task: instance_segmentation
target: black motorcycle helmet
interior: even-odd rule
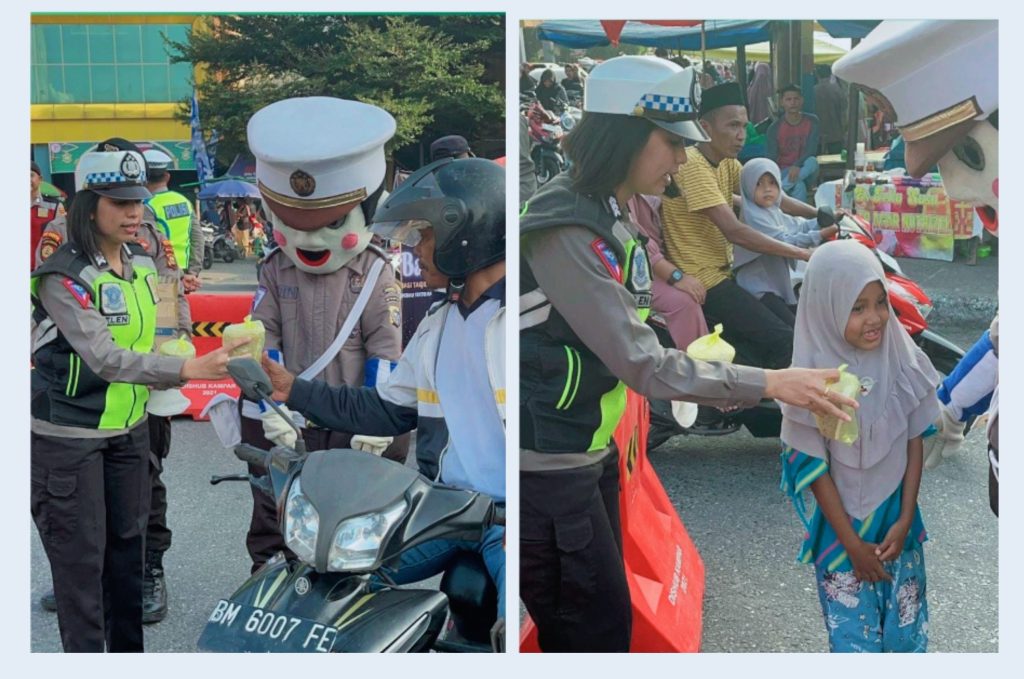
[[[370,231],[384,238],[412,246],[419,242],[419,229],[433,226],[435,239],[434,264],[438,271],[455,280],[463,280],[470,273],[505,259],[505,170],[494,161],[477,158],[455,159],[447,158],[432,163],[415,172],[376,209]]]

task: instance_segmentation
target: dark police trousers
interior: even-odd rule
[[[146,535],[146,551],[165,552],[170,548],[172,534],[167,524],[167,510],[166,487],[161,478],[164,462],[169,453],[171,441],[171,418],[152,415],[148,416],[150,454],[148,458],[150,467],[151,500]]]
[[[554,471],[520,473],[520,594],[537,627],[540,648],[546,652],[628,652],[631,637],[632,609],[624,568],[619,507],[619,477],[618,452],[614,450],[600,462],[585,467]]]
[[[51,566],[61,638],[65,652],[137,652],[143,651],[142,598],[144,532],[149,511],[149,441],[146,421],[125,434],[104,439],[70,438],[31,435],[31,512]]]

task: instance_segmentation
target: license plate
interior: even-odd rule
[[[211,614],[198,643],[199,650],[225,652],[259,652],[328,653],[332,651],[339,633],[335,627],[311,620],[286,614],[278,613],[222,599]]]

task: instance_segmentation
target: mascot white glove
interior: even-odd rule
[[[266,412],[262,413],[261,418],[265,437],[277,445],[293,449],[297,439],[296,433],[289,422],[272,409],[268,409]],[[292,412],[286,406],[282,405],[280,407],[287,417],[292,418]]]
[[[935,468],[947,458],[951,457],[958,452],[964,439],[964,423],[954,418],[948,409],[940,404],[940,419],[934,424],[938,430],[934,435],[926,437],[923,441],[924,453],[924,468],[929,469]]]
[[[381,437],[365,435],[354,435],[351,440],[351,448],[370,453],[380,457],[383,453],[393,441],[393,437]]]

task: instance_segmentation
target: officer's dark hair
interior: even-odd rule
[[[69,242],[76,244],[81,250],[91,254],[100,252],[97,236],[97,226],[94,217],[98,208],[100,197],[97,193],[87,190],[80,190],[73,197],[67,216],[67,229]]]
[[[584,112],[580,121],[562,141],[563,148],[572,163],[570,174],[572,190],[580,194],[598,197],[613,196],[615,188],[625,181],[634,158],[639,154],[656,128],[652,122],[640,117],[604,113]]]
[[[153,183],[162,181],[170,176],[170,172],[168,170],[151,168],[147,166],[147,183]]]

